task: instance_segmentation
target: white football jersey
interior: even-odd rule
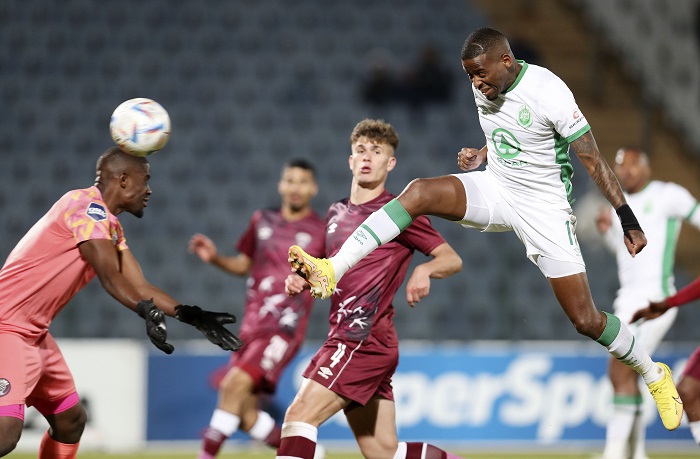
[[[491,102],[472,85],[481,126],[485,135],[488,149],[486,169],[494,175],[498,183],[511,191],[513,195],[527,200],[546,203],[558,208],[570,208],[572,167],[569,154],[569,144],[590,130],[588,122],[577,106],[573,94],[562,80],[546,68],[518,61],[522,66],[519,76],[510,88]]]
[[[613,224],[605,235],[605,241],[616,256],[620,286],[616,307],[621,307],[630,302],[624,300],[642,297],[646,300],[657,301],[675,293],[673,272],[676,246],[683,219],[700,229],[700,211],[696,211],[698,204],[695,198],[683,187],[674,183],[658,181],[651,181],[644,189],[631,195],[625,194],[628,204],[634,212],[647,239],[647,246],[633,258],[628,252],[624,242],[622,229],[614,209],[610,208]],[[634,304],[635,310],[646,305],[638,302]]]

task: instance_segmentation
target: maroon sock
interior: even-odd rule
[[[263,439],[264,443],[276,449],[280,447],[281,439],[281,429],[279,425],[275,424],[272,430],[264,440]]]
[[[203,438],[202,451],[207,455],[214,457],[217,455],[227,438],[227,436],[215,429],[209,426],[205,431]]]
[[[283,456],[302,459],[313,459],[317,443],[301,436],[289,436],[281,439],[277,454],[278,457]]]
[[[406,459],[446,459],[448,453],[433,445],[420,442],[407,442]],[[425,445],[425,454],[423,457],[423,449]]]

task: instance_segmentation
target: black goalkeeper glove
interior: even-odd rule
[[[166,342],[167,336],[167,331],[165,323],[165,314],[155,306],[152,299],[148,300],[143,300],[138,303],[136,309],[138,315],[144,319],[146,323],[146,328],[147,334],[153,344],[159,349],[167,354],[171,354],[174,350],[173,346]]]
[[[231,324],[236,322],[235,316],[228,313],[213,312],[202,310],[199,306],[179,305],[175,307],[176,318],[180,321],[192,325],[202,332],[209,341],[225,350],[237,351],[244,343],[234,334],[224,327],[225,324]]]

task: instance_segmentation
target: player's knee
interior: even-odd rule
[[[363,456],[367,459],[390,459],[395,457],[399,445],[397,441],[393,441],[382,440],[381,438],[375,437],[373,442],[369,442],[359,445]]]
[[[421,213],[424,211],[423,207],[427,200],[426,200],[429,195],[427,188],[427,180],[419,178],[411,181],[406,187],[400,195],[399,200],[410,214],[412,209],[416,213]]]
[[[50,422],[52,429],[52,438],[57,441],[63,443],[71,444],[79,442],[87,422],[87,413],[79,402],[76,406],[59,414],[55,415],[54,422]]]
[[[605,327],[602,317],[598,310],[594,308],[582,307],[576,309],[582,312],[579,312],[574,315],[568,316],[571,322],[578,333],[595,340],[599,338]]]

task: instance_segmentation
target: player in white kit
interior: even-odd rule
[[[620,228],[611,224],[615,210],[607,207],[601,210],[596,223],[606,243],[616,257],[620,287],[613,305],[614,312],[624,323],[629,323],[633,315],[641,306],[660,301],[675,293],[673,270],[676,246],[682,221],[687,221],[700,230],[700,211],[697,211],[698,203],[688,190],[674,183],[651,180],[651,170],[647,154],[637,147],[625,147],[617,151],[614,170],[626,195],[627,202],[635,212],[650,244],[635,258],[630,258],[624,245]],[[645,459],[645,425],[642,414],[643,400],[636,373],[615,359],[610,359],[608,373],[614,390],[612,414],[608,420],[603,459]],[[675,320],[678,310],[674,308],[658,318],[630,326],[637,339],[649,353],[653,353]]]
[[[671,431],[680,425],[683,407],[667,366],[655,363],[635,340],[628,327],[615,316],[598,310],[592,300],[584,265],[575,235],[576,221],[569,203],[572,170],[568,150],[573,149],[600,190],[620,216],[627,251],[634,256],[645,247],[646,239],[612,171],[600,153],[587,122],[568,87],[549,70],[515,59],[505,36],[492,28],[481,28],[473,32],[464,43],[461,54],[462,66],[471,80],[481,125],[488,143],[482,149],[464,148],[458,153],[458,164],[463,171],[470,171],[488,162],[487,170],[412,181],[399,196],[368,217],[346,241],[336,255],[328,259],[315,259],[294,246],[290,250],[290,260],[311,286],[312,294],[324,298],[329,296],[344,273],[380,245],[393,239],[421,215],[433,215],[484,231],[513,231],[524,244],[528,258],[536,264],[547,278],[560,305],[578,332],[595,340],[622,362],[641,374],[655,399],[665,427]]]

